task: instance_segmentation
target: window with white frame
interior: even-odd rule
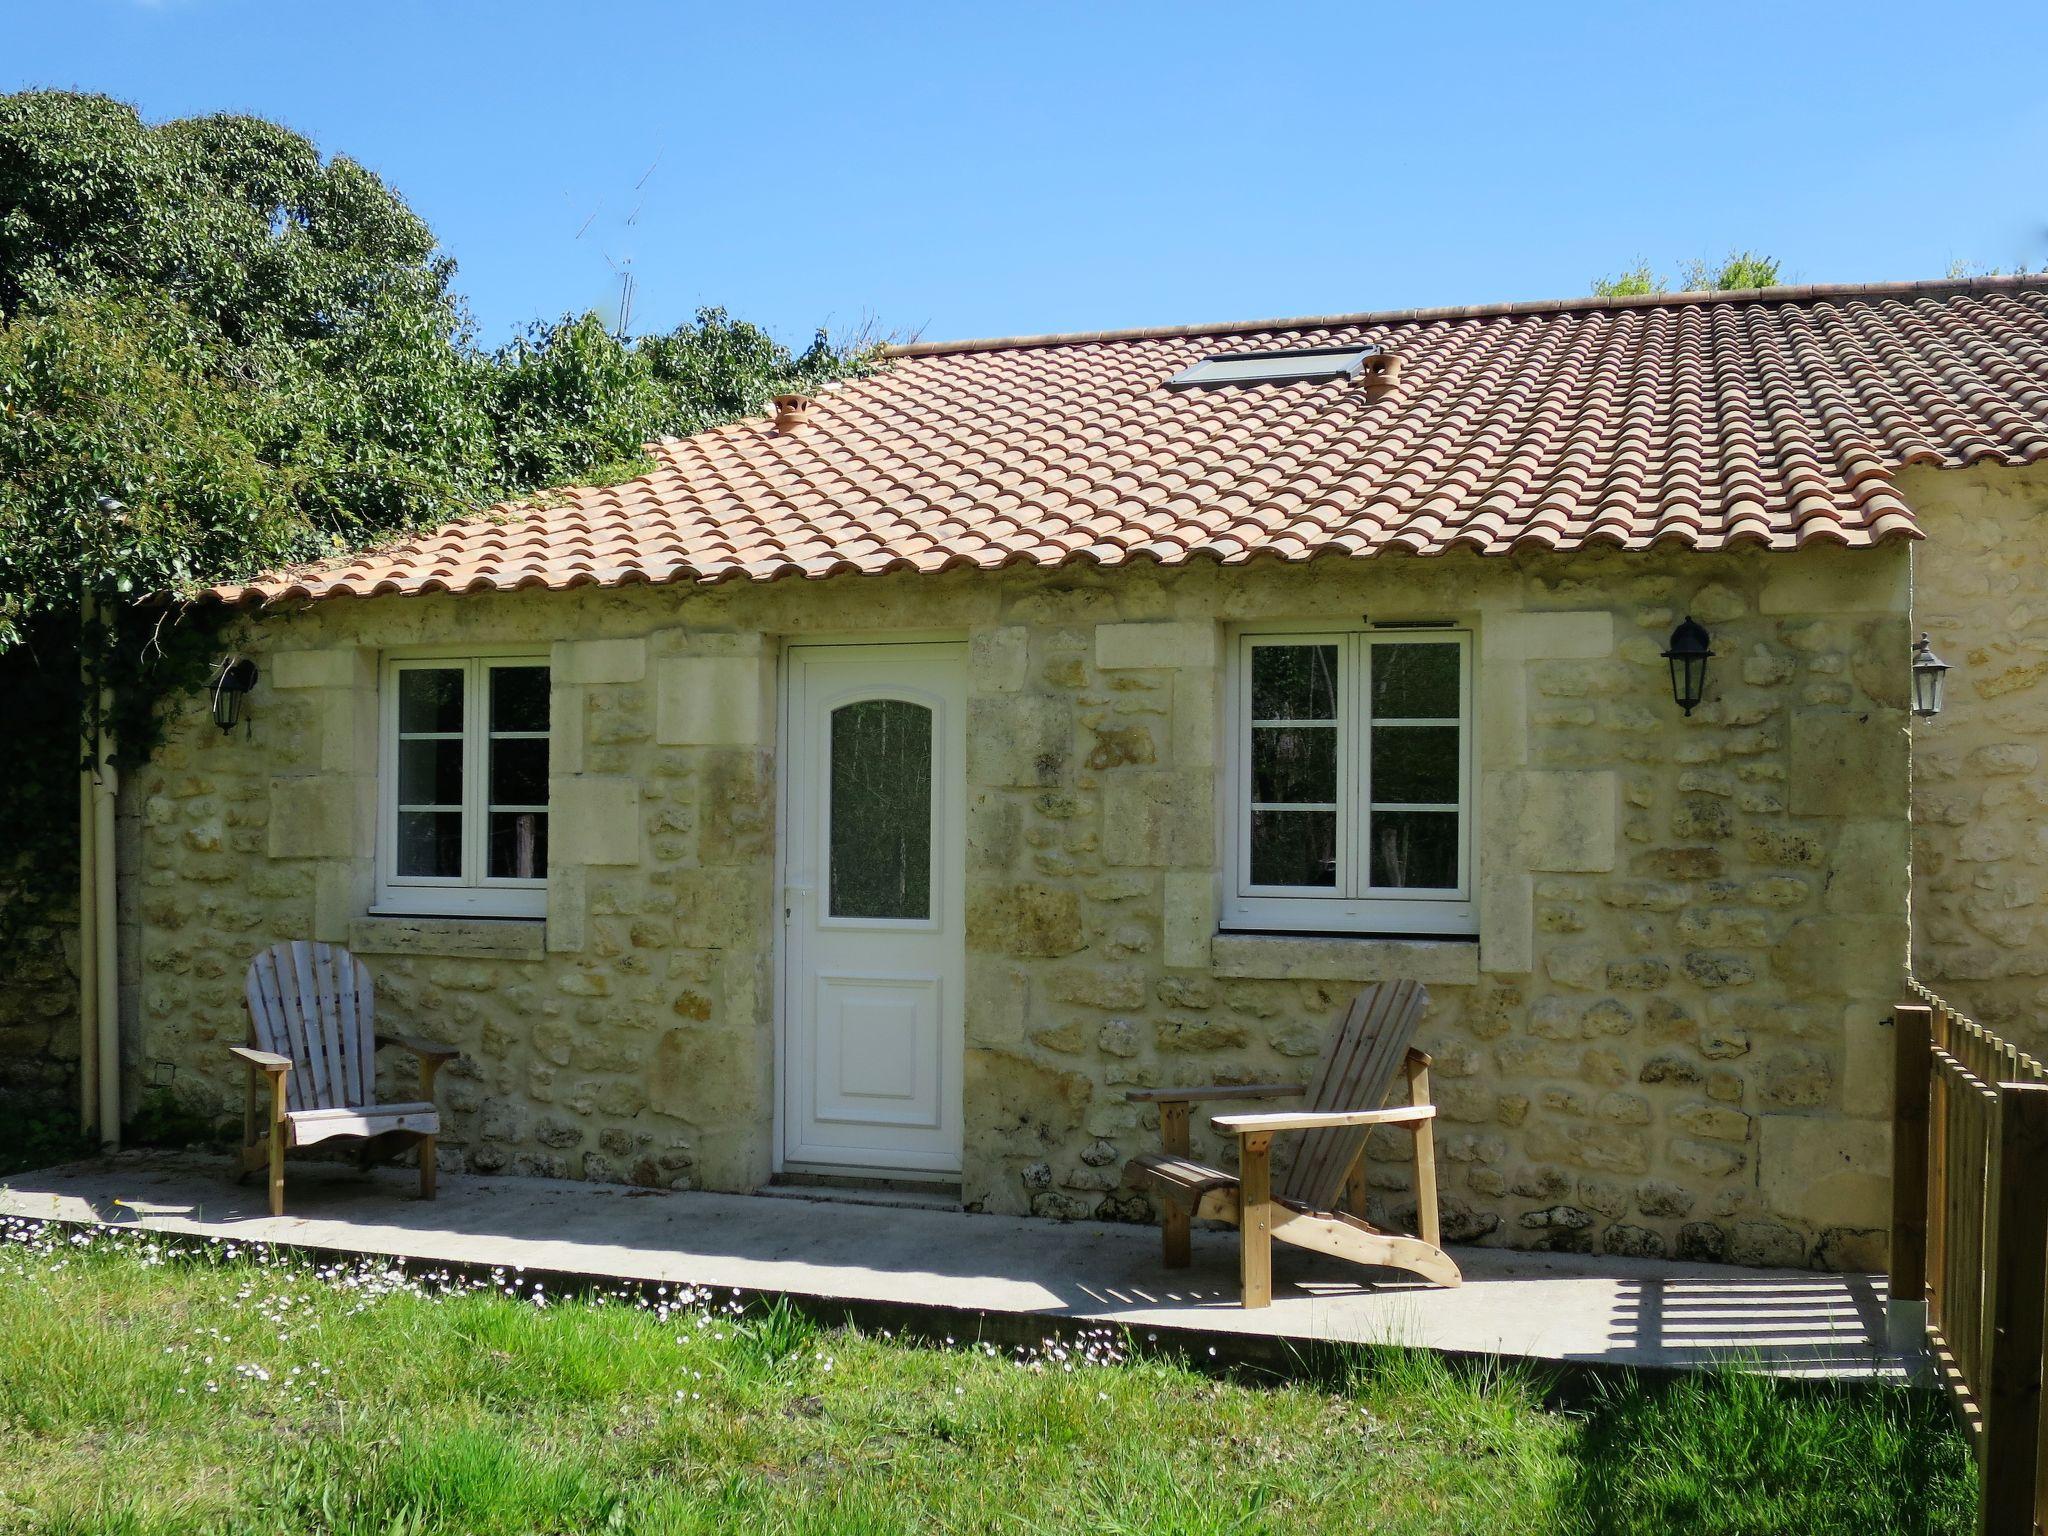
[[[1433,629],[1243,634],[1237,640],[1232,690],[1234,711],[1229,830],[1223,925],[1236,930],[1464,935],[1476,932],[1472,883],[1472,753],[1470,634]]]
[[[426,914],[539,917],[545,912],[547,874],[550,675],[545,657],[515,655],[392,657],[383,664],[377,910]]]

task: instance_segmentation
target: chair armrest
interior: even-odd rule
[[[288,1073],[294,1065],[289,1057],[245,1046],[230,1046],[231,1053],[253,1067],[269,1073]]]
[[[375,1046],[380,1049],[386,1046],[393,1046],[403,1049],[424,1060],[443,1062],[455,1059],[460,1053],[459,1048],[424,1042],[401,1036],[378,1034],[375,1038]]]
[[[1170,1102],[1188,1103],[1221,1100],[1271,1098],[1299,1096],[1306,1091],[1306,1084],[1246,1084],[1242,1085],[1218,1085],[1130,1090],[1126,1095],[1127,1102],[1149,1103]]]
[[[1428,1053],[1410,1046],[1407,1051],[1404,1065],[1428,1069],[1433,1063],[1433,1059]]]
[[[1357,1111],[1312,1111],[1244,1114],[1213,1117],[1211,1124],[1218,1130],[1239,1135],[1250,1133],[1415,1123],[1434,1118],[1437,1111],[1432,1104]]]

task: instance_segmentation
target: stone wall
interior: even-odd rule
[[[251,624],[264,678],[252,698],[253,736],[221,737],[194,704],[156,764],[140,775],[142,990],[135,1076],[226,1105],[240,1092],[223,1047],[241,1036],[241,968],[262,943],[303,933],[348,943],[376,967],[385,1017],[464,1051],[444,1078],[451,1166],[725,1188],[749,1188],[770,1174],[774,1028],[775,659],[780,640],[830,632],[962,634],[970,653],[965,1199],[988,1210],[1143,1218],[1148,1208],[1119,1181],[1125,1158],[1156,1143],[1156,1116],[1123,1102],[1128,1086],[1299,1077],[1320,1049],[1332,1015],[1361,981],[1404,973],[1428,981],[1447,1229],[1457,1240],[1788,1263],[1878,1263],[1885,1217],[1890,1005],[1906,949],[1905,552],[1401,559],[1178,572],[949,574],[717,587],[339,600]],[[1217,936],[1217,815],[1225,634],[1235,621],[1357,619],[1456,615],[1476,632],[1481,867],[1479,944]],[[545,925],[369,919],[376,654],[387,647],[520,641],[551,644],[555,669],[553,866]],[[1687,610],[1711,627],[1717,654],[1705,706],[1682,719],[1658,651]],[[1383,1160],[1377,1198],[1399,1218],[1408,1179]]]
[[[1911,470],[1901,485],[1929,537],[1914,552],[1914,622],[1951,666],[1943,714],[1914,724],[1914,952],[1917,973],[1943,995],[2035,1054],[2048,1051],[2048,833],[2048,774],[2043,771],[2043,747],[2048,744],[2048,469],[2018,470],[1987,466],[1965,471]]]
[[[0,1111],[14,1122],[30,1118],[53,1127],[76,1128],[79,1114],[79,1035],[76,913],[60,909],[49,923],[31,925],[0,967]]]

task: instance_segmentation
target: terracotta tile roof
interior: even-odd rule
[[[1784,550],[1822,539],[1856,547],[1919,534],[1891,480],[1902,465],[2018,464],[2048,458],[2048,279],[2004,279],[1420,311],[900,347],[885,370],[822,395],[794,433],[755,417],[650,448],[659,468],[624,485],[566,490],[538,509],[502,507],[388,548],[217,591],[228,600],[428,591],[825,576],[844,571],[1248,559],[1613,545],[1638,550],[1666,540],[1706,551],[1746,543]],[[1206,354],[1372,342],[1402,360],[1398,384],[1385,391],[1347,380],[1170,391],[1163,382]]]

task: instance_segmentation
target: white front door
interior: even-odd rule
[[[780,1059],[784,1166],[808,1171],[924,1175],[957,1174],[961,1169],[963,1104],[965,647],[957,644],[793,645],[787,653],[785,699],[785,1037]]]

